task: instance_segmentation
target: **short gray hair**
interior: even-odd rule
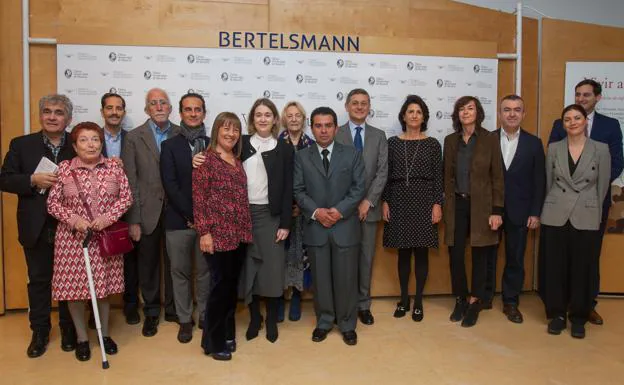
[[[47,104],[57,105],[58,104],[62,104],[66,115],[68,119],[72,118],[73,109],[73,105],[70,99],[66,95],[60,94],[50,94],[44,96],[40,98],[39,103],[39,114],[42,114],[43,110]]]
[[[164,89],[157,87],[149,89],[145,95],[145,107],[146,109],[149,105],[149,100],[148,98],[150,93],[154,91],[158,91],[162,92],[165,96],[169,104],[171,104],[171,102],[168,94]]]

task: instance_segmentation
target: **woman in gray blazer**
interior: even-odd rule
[[[574,104],[566,107],[562,113],[562,121],[568,137],[549,145],[546,163],[546,196],[541,216],[540,275],[541,288],[540,292],[546,308],[547,317],[551,320],[548,325],[548,333],[559,335],[566,327],[566,313],[571,322],[571,335],[576,338],[585,338],[585,328],[592,302],[591,290],[594,277],[591,266],[597,266],[597,244],[600,240],[599,228],[602,215],[602,204],[608,189],[611,168],[609,150],[606,144],[594,141],[586,136],[588,123],[587,114],[582,106]]]

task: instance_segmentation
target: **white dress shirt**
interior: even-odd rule
[[[261,154],[267,151],[273,150],[277,144],[277,140],[271,136],[267,138],[263,138],[255,134],[250,139],[250,143],[257,152],[242,163],[247,176],[248,188],[248,196],[250,204],[268,204],[268,183],[267,172]]]
[[[506,169],[509,169],[515,155],[517,149],[520,133],[520,128],[517,129],[515,133],[509,134],[501,127],[500,134],[500,141],[501,151],[505,166]]]
[[[595,111],[594,109],[587,117],[587,137],[590,137],[591,135],[591,131],[593,126],[593,122],[595,117]]]

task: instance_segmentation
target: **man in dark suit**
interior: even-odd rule
[[[193,322],[193,286],[197,289],[198,323],[202,328],[207,303],[210,280],[208,265],[199,247],[199,237],[193,227],[192,184],[192,156],[200,153],[207,148],[208,142],[203,121],[206,115],[205,101],[201,95],[193,93],[187,93],[180,99],[179,108],[181,119],[179,134],[163,142],[160,160],[161,177],[167,200],[165,207],[165,234],[167,251],[171,261],[171,274],[176,312],[179,320],[179,329],[177,338],[180,343],[187,343],[192,340]],[[196,285],[193,284],[193,265],[195,265]]]
[[[602,86],[594,80],[586,79],[575,85],[575,103],[581,105],[588,114],[588,120],[587,135],[594,140],[608,145],[611,159],[611,166],[610,183],[620,176],[624,168],[622,132],[619,121],[596,112],[595,109],[602,96]],[[594,308],[597,304],[596,299],[600,290],[600,280],[599,259],[594,267],[595,273],[594,286],[592,291],[593,307],[589,317],[589,322],[598,325],[602,325],[604,321]],[[611,191],[610,186],[603,204],[602,218],[600,228],[600,241],[597,245],[599,256],[602,246],[602,242],[608,217],[609,209],[611,205]],[[567,136],[563,127],[561,118],[554,121],[549,140],[549,143],[560,141]]]
[[[374,318],[370,310],[371,304],[370,288],[371,284],[373,259],[375,253],[377,224],[381,218],[381,208],[380,199],[386,183],[388,170],[388,148],[385,133],[381,130],[366,123],[370,110],[370,97],[367,91],[359,87],[350,91],[346,99],[345,107],[349,115],[349,121],[338,129],[336,141],[342,144],[355,147],[362,155],[365,167],[366,194],[358,207],[358,216],[361,222],[361,230],[362,234],[358,265],[359,297],[358,308],[359,321],[370,326],[374,323]]]
[[[505,197],[503,227],[503,232],[505,239],[505,264],[502,283],[503,312],[512,323],[523,323],[523,316],[519,309],[519,297],[524,281],[524,257],[529,230],[539,228],[539,218],[543,203],[545,190],[545,158],[543,146],[539,138],[520,128],[525,115],[524,102],[519,95],[507,95],[500,101],[500,114],[501,128],[497,129],[504,166]],[[488,270],[486,296],[483,306],[491,308],[491,302],[496,286],[496,271],[497,247],[488,260]]]
[[[50,317],[54,251],[54,239],[57,223],[56,219],[48,214],[46,205],[49,188],[57,182],[57,175],[52,172],[34,172],[44,156],[56,164],[71,159],[76,155],[69,136],[65,131],[72,118],[72,103],[66,96],[54,94],[42,97],[39,102],[39,118],[42,130],[35,133],[14,138],[11,142],[0,173],[0,190],[18,195],[17,221],[19,241],[23,246],[28,272],[28,291],[30,327],[33,333],[27,352],[29,358],[39,357],[46,352],[51,326]],[[75,350],[76,340],[75,330],[65,301],[60,301],[59,312],[61,335],[61,346],[64,351]]]
[[[121,155],[135,202],[126,215],[126,219],[130,225],[130,237],[139,244],[137,252],[139,283],[144,302],[144,311],[145,319],[142,332],[147,337],[156,335],[160,317],[161,253],[164,254],[165,320],[176,323],[177,319],[174,303],[169,258],[165,249],[163,253],[162,241],[164,237],[163,214],[165,195],[160,176],[160,157],[161,143],[179,132],[180,128],[168,121],[172,109],[169,97],[165,91],[157,87],[148,91],[146,98],[145,112],[150,116],[145,123],[129,132],[126,136]]]
[[[103,144],[102,153],[104,157],[114,157],[121,158],[121,149],[123,148],[127,131],[122,128],[123,122],[126,112],[126,103],[122,96],[115,93],[105,93],[101,99],[101,113],[104,120],[104,132],[105,140]],[[135,245],[135,249],[124,255],[124,279],[125,287],[123,296],[124,304],[124,315],[128,324],[137,324],[141,321],[138,311],[138,270],[136,249],[137,245]]]
[[[358,257],[361,234],[358,216],[358,206],[365,195],[365,171],[361,153],[352,147],[343,145],[334,141],[337,130],[337,118],[334,111],[327,107],[319,107],[312,112],[311,117],[312,130],[317,143],[296,153],[293,187],[295,198],[304,216],[304,242],[310,255],[314,292],[314,300],[317,323],[311,339],[316,342],[323,341],[336,322],[342,334],[344,342],[349,345],[354,345],[358,342],[355,329],[357,322],[358,290]]]

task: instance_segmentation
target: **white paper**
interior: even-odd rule
[[[56,164],[46,157],[44,155],[40,161],[35,170],[34,173],[54,173],[57,171],[58,167]],[[47,189],[40,189],[39,192],[40,194],[44,194],[46,190]]]

